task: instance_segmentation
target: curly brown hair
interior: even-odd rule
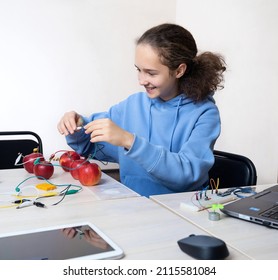
[[[148,44],[156,50],[160,58],[161,63],[168,67],[172,71],[176,70],[180,64],[186,64],[187,68],[183,76],[179,80],[179,92],[183,93],[195,101],[202,101],[219,89],[222,89],[224,80],[223,73],[226,69],[226,64],[224,58],[219,54],[208,52],[198,54],[197,46],[195,40],[190,32],[181,26],[174,24],[166,23],[154,27],[146,31],[137,41],[137,45],[142,44]]]

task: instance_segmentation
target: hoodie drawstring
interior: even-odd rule
[[[149,116],[149,123],[148,138],[149,143],[151,139],[152,120],[152,116],[151,111],[153,105],[153,101],[151,99],[150,101]]]
[[[172,132],[171,134],[170,143],[169,150],[172,151],[173,136],[178,122],[178,118],[180,106],[182,98],[183,97],[180,97],[178,103],[176,112],[175,117],[173,124]]]

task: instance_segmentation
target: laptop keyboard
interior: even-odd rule
[[[278,205],[277,205],[262,213],[261,216],[274,219],[277,220],[278,220]]]

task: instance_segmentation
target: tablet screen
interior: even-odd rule
[[[34,231],[17,233],[13,235],[5,236],[0,236],[0,260],[54,260],[77,259],[118,259],[124,256],[122,249],[117,246],[113,241],[95,226],[89,223],[84,223],[80,224],[70,224],[57,227],[46,228]]]

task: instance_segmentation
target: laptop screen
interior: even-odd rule
[[[46,228],[35,231],[23,232],[17,233],[13,235],[0,236],[0,260],[53,260],[76,259],[117,259],[123,257],[123,251],[112,240],[96,227],[92,224],[88,223],[83,223],[79,224],[72,224],[49,228]]]

